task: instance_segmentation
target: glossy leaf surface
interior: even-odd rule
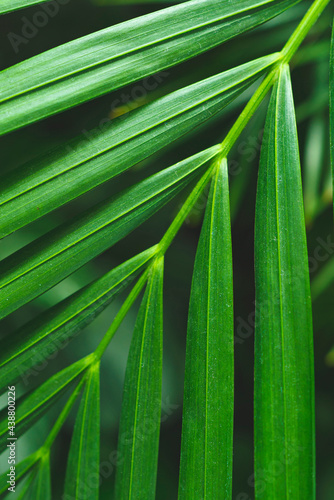
[[[0,237],[3,237],[100,184],[112,178],[153,154],[210,118],[230,103],[266,69],[280,58],[279,54],[272,54],[237,67],[169,94],[126,115],[110,122],[100,129],[91,131],[69,144],[62,146],[44,157],[30,162],[16,169],[2,180],[0,195],[0,208],[2,216],[0,223]]]
[[[65,498],[70,498],[74,500],[98,500],[99,496],[99,490],[100,448],[100,372],[99,363],[93,365],[88,373],[76,420],[69,453],[67,465],[65,485]]]
[[[152,248],[138,255],[107,273],[101,278],[95,281],[49,309],[22,327],[11,336],[7,344],[7,338],[2,341],[3,347],[0,357],[0,389],[4,388],[10,379],[12,383],[38,363],[40,371],[42,366],[47,364],[47,360],[56,351],[64,349],[70,340],[92,321],[124,288],[131,283],[141,269],[145,266],[155,253],[156,247]]]
[[[233,293],[231,232],[227,162],[225,158],[217,168],[212,182],[196,256],[192,283],[188,323],[181,452],[179,499],[203,498],[208,500],[214,498],[224,500],[231,498],[232,488],[233,414],[234,369],[233,354]]]
[[[133,500],[154,500],[155,494],[160,426],[162,370],[162,312],[163,262],[163,258],[159,258],[155,264],[146,289],[138,315],[128,358],[123,394],[122,411],[120,424],[118,449],[119,455],[124,458],[117,468],[116,479],[116,498],[120,500],[125,498]]]
[[[54,375],[38,388],[17,400],[16,415],[16,422],[15,433],[20,436],[36,422],[64,393],[69,386],[80,377],[91,362],[91,356],[86,357]],[[0,446],[1,450],[5,449],[7,445],[8,429],[7,408],[1,412],[0,431]],[[22,381],[25,382],[26,378]]]
[[[292,5],[296,4],[298,0],[240,0],[236,2],[221,2],[221,0],[195,0],[151,13],[83,37],[45,52],[0,72],[0,135],[53,114],[151,75],[206,51],[241,33],[250,29],[281,13]],[[145,91],[155,88],[159,79],[144,80],[142,84]],[[4,0],[5,4],[3,8],[8,10],[8,1]],[[14,48],[18,43],[13,37],[12,42]],[[23,7],[23,1],[16,0]]]
[[[0,318],[4,316],[45,291],[66,277],[91,259],[98,255],[118,241],[138,226],[180,191],[185,185],[191,181],[198,170],[219,152],[220,148],[215,146],[162,171],[146,179],[135,186],[118,195],[110,201],[105,202],[87,212],[69,224],[64,224],[0,262],[0,295],[1,299]]]
[[[270,101],[261,155],[256,208],[255,246],[256,310],[255,341],[255,490],[257,499],[266,498],[276,500],[303,498],[313,499],[315,494],[314,389],[312,319],[309,276],[297,133],[289,69],[286,64],[281,70]]]

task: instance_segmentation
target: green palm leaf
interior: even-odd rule
[[[16,434],[20,436],[38,420],[50,407],[53,404],[61,397],[71,384],[78,380],[92,361],[92,356],[90,355],[75,363],[56,374],[35,390],[17,401],[16,418]],[[8,429],[7,408],[1,412],[0,425],[0,450],[6,449],[8,434]]]
[[[72,438],[66,473],[65,490],[65,498],[70,498],[74,500],[98,500],[99,496],[99,484],[100,430],[100,374],[99,363],[92,365],[88,374],[79,409]]]
[[[200,168],[220,151],[220,146],[215,146],[166,169],[154,175],[122,193],[111,200],[97,206],[94,210],[90,210],[70,224],[65,224],[40,238],[21,250],[11,255],[0,263],[0,293],[2,304],[0,311],[1,318],[51,287],[94,257],[98,255],[121,239],[159,209],[189,182]]]
[[[35,468],[41,458],[40,451],[39,451],[30,455],[20,462],[15,465],[15,477],[16,481],[22,478],[28,474],[32,476],[34,475]],[[8,488],[8,471],[0,476],[0,494],[4,493]]]
[[[195,56],[233,37],[258,25],[279,14],[300,0],[240,0],[236,3],[224,2],[217,0],[196,0],[177,5],[106,29],[50,50],[12,67],[0,73],[0,111],[0,135],[121,87]],[[147,82],[148,88],[153,84]]]
[[[51,500],[51,486],[50,463],[50,458],[49,454],[44,454],[41,458],[39,462],[38,467],[34,473],[33,472],[34,477],[30,483],[26,493],[23,497],[26,500]]]
[[[204,198],[207,203],[194,266],[188,320],[179,487],[178,499],[232,500],[234,380],[233,293],[230,206],[228,174],[242,173],[233,183],[237,209],[252,180],[242,169],[249,169],[259,148],[260,133],[246,126],[273,86],[262,143],[255,216],[255,387],[254,402],[255,500],[315,500],[315,429],[312,312],[300,164],[294,104],[288,64],[292,59],[306,77],[305,62],[316,67],[318,82],[311,100],[301,104],[302,117],[311,117],[316,103],[325,104],[326,90],[326,22],[318,24],[313,33],[321,42],[309,44],[294,56],[330,0],[314,0],[280,52],[254,60],[259,55],[280,47],[299,15],[306,10],[305,3],[237,43],[223,63],[234,65],[233,52],[243,52],[236,60],[250,62],[196,82],[202,70],[189,63],[177,70],[179,89],[154,100],[153,92],[169,73],[159,73],[215,48],[208,56],[209,72],[219,65],[220,44],[263,23],[297,4],[300,0],[169,0],[172,6],[160,10],[164,0],[147,0],[152,6],[133,10],[156,12],[120,23],[51,49],[0,72],[0,137],[138,81],[141,95],[152,93],[146,104],[115,119],[108,111],[98,127],[32,160],[29,146],[25,165],[15,159],[15,147],[25,148],[33,129],[10,136],[2,151],[5,164],[11,156],[15,163],[1,179],[0,200],[0,239],[9,235],[123,173],[189,133],[231,104],[226,123],[252,92],[241,93],[265,74],[264,78],[228,131],[222,143],[188,158],[99,203],[72,219],[69,207],[63,207],[66,222],[28,244],[35,234],[34,227],[8,238],[9,256],[0,262],[0,318],[15,332],[2,335],[0,362],[0,391],[18,381],[15,436],[8,438],[9,406],[0,410],[0,453],[35,426],[50,408],[69,396],[41,448],[16,465],[16,480],[24,483],[17,493],[18,499],[51,500],[50,452],[75,403],[80,399],[67,465],[63,500],[99,500],[100,462],[100,360],[146,284],[132,339],[126,370],[118,447],[115,492],[107,492],[118,500],[154,500],[156,494],[162,391],[163,276],[164,256],[188,216],[197,222],[202,212]],[[127,261],[14,331],[17,315],[5,318],[57,284],[132,232],[196,179],[196,184],[157,245]],[[139,278],[94,351],[31,390],[24,390],[35,363],[45,362],[95,318],[135,277]],[[330,193],[326,156],[317,155],[319,138],[326,138],[321,106],[304,140],[305,210],[308,226],[322,210],[323,222]],[[0,0],[0,14],[35,5],[31,19],[54,14],[66,0]],[[311,236],[313,271],[331,255],[331,240],[323,241],[312,229]],[[330,142],[332,173],[334,178],[334,29],[330,57]],[[323,294],[330,283],[332,264],[322,265],[312,288],[315,297]],[[243,340],[252,333],[250,313],[247,324],[239,322],[237,332]],[[20,43],[29,41],[9,31],[5,34],[15,53]],[[173,488],[163,491],[164,484],[158,481],[157,496],[176,497]],[[194,84],[181,88],[186,69],[195,69],[189,79]],[[0,478],[0,496],[8,487],[8,470]],[[91,6],[97,13],[96,24],[105,23],[102,10]],[[2,22],[19,20],[19,12],[1,18]],[[212,132],[207,128],[199,143],[206,143]],[[101,4],[118,4],[119,0],[92,0]],[[328,320],[327,315],[315,327],[322,329]],[[324,312],[324,300],[317,301],[317,307]],[[146,3],[139,0],[126,0],[122,3]],[[126,11],[115,7],[116,16]],[[248,493],[235,494],[238,500]]]
[[[182,435],[179,493],[179,499],[190,499],[194,498],[227,500],[231,498],[232,488],[233,413],[233,295],[231,235],[227,162],[225,158],[217,168],[212,183],[195,261],[189,310],[186,358]]]
[[[46,359],[54,352],[59,349],[63,349],[74,335],[94,320],[97,315],[131,282],[154,255],[157,247],[152,247],[122,264],[91,284],[85,287],[59,303],[25,325],[12,335],[6,346],[7,338],[2,341],[3,346],[0,358],[0,390],[4,388],[10,379],[12,384],[22,375],[36,364]]]
[[[125,499],[150,500],[155,498],[155,493],[160,427],[162,367],[162,316],[163,300],[162,296],[163,278],[163,258],[158,258],[152,271],[138,315],[128,358],[124,387],[121,419],[120,424],[118,452],[123,459],[117,468],[116,479],[116,498],[120,500]]]
[[[259,173],[256,212],[255,239],[256,303],[255,358],[255,485],[256,497],[277,500],[302,498],[313,499],[315,474],[314,465],[314,393],[312,319],[310,290],[298,143],[292,92],[288,66],[284,65],[281,70],[271,98],[267,119]]]
[[[33,472],[30,472],[25,480],[24,485],[21,487],[20,492],[17,496],[16,500],[26,500],[30,489],[35,480],[36,476],[35,471],[31,471]]]
[[[49,0],[3,0],[1,1],[0,10],[0,14],[6,13],[12,11],[31,6],[36,4],[41,3],[48,1]]]
[[[266,69],[280,58],[280,54],[274,54],[250,62],[172,93],[131,113],[124,119],[120,118],[89,140],[80,138],[76,142],[61,148],[41,159],[22,166],[3,179],[0,200],[1,219],[0,226],[0,238],[23,226],[98,185],[128,169],[135,164],[161,149],[205,121],[221,110],[232,101]]]

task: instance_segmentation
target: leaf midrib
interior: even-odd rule
[[[218,166],[214,180],[214,186],[212,196],[212,204],[210,218],[209,246],[208,268],[207,295],[207,307],[206,328],[207,332],[206,337],[206,363],[205,372],[206,370],[205,393],[205,441],[204,464],[204,500],[206,499],[207,479],[207,435],[208,425],[207,421],[208,413],[208,382],[209,376],[208,372],[209,364],[209,346],[210,324],[210,297],[211,275],[212,247],[212,232],[214,215],[215,203],[218,181],[219,180],[220,166]]]
[[[277,136],[279,129],[279,115],[280,93],[283,75],[284,65],[281,69],[277,85],[277,97],[275,107],[275,168],[276,212],[277,241],[278,259],[278,273],[279,295],[280,299],[279,303],[280,311],[280,325],[282,354],[282,382],[284,421],[284,445],[285,457],[284,461],[285,473],[285,482],[286,498],[289,499],[288,477],[287,442],[287,408],[286,395],[285,364],[285,351],[284,324],[282,284],[281,268],[281,254],[280,231],[279,204],[279,196],[278,198],[279,191],[278,168],[278,152],[277,147],[278,143]]]

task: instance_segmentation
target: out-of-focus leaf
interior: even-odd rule
[[[64,393],[72,382],[74,382],[80,378],[87,367],[91,364],[92,356],[90,355],[66,368],[53,376],[37,389],[17,401],[15,435],[20,436],[38,420]],[[1,412],[0,431],[0,448],[3,452],[8,443],[7,439],[8,435],[8,427],[7,408]]]
[[[179,499],[230,499],[232,494],[233,411],[233,294],[231,234],[227,162],[225,158],[217,169],[213,179],[196,256],[192,285],[189,311],[186,356],[185,381],[180,472]]]
[[[129,354],[125,378],[119,436],[118,450],[122,460],[117,468],[116,477],[116,498],[134,500],[154,500],[155,494],[160,426],[161,403],[162,363],[162,333],[163,323],[162,319],[163,297],[163,258],[158,258],[153,268],[138,315]]]
[[[89,211],[69,224],[65,224],[42,237],[0,262],[0,296],[1,300],[0,317],[3,317],[48,289],[118,241],[139,225],[168,201],[188,183],[189,183],[204,164],[219,153],[221,146],[214,146],[150,177],[112,199],[99,205],[94,209]]]
[[[320,270],[314,278],[311,283],[311,287],[312,299],[313,301],[317,299],[323,292],[327,290],[330,285],[334,282],[334,258],[331,258]],[[328,256],[329,258],[329,253]]]
[[[11,335],[7,346],[4,338],[2,342],[3,346],[0,357],[0,390],[6,386],[9,380],[13,383],[25,372],[35,365],[43,362],[56,351],[64,348],[73,336],[94,320],[97,315],[135,278],[138,273],[154,255],[157,247],[152,247],[122,264],[100,278],[59,303],[25,325]]]
[[[255,244],[256,310],[255,341],[255,495],[257,499],[264,498],[279,500],[290,498],[315,499],[314,383],[312,317],[309,276],[297,131],[291,84],[288,65],[284,65],[281,70],[270,101],[261,156],[256,207]]]
[[[330,149],[331,155],[332,173],[333,193],[334,191],[334,22],[333,24],[332,37],[331,41],[330,62],[330,75],[329,96],[330,118]],[[333,201],[334,203],[334,196]]]
[[[213,116],[231,102],[267,68],[280,58],[280,54],[274,54],[250,62],[172,93],[130,113],[125,118],[121,117],[112,122],[92,137],[79,139],[66,147],[63,146],[46,157],[31,162],[11,172],[1,183],[0,202],[1,217],[0,226],[0,238],[40,217],[54,209],[124,171],[180,137]]]
[[[328,353],[326,356],[326,364],[329,366],[333,367],[334,365],[334,346]]]
[[[98,500],[99,496],[100,438],[100,364],[98,363],[92,365],[88,374],[76,420],[70,448],[66,472],[65,489],[65,498],[70,498],[74,500]]]
[[[223,2],[219,0],[194,0],[133,19],[78,39],[45,52],[0,72],[0,135],[111,91],[158,72],[204,52],[270,19],[295,4],[300,0],[238,0],[238,2]],[[146,92],[157,82],[144,81],[142,86]],[[14,48],[18,49],[21,41],[13,37],[11,41]]]
[[[321,180],[323,173],[323,164],[325,149],[325,143],[326,131],[324,119],[322,114],[319,114],[313,118],[309,126],[305,150],[304,173],[304,197],[305,215],[306,223],[312,222],[317,213],[321,200],[320,196]]]

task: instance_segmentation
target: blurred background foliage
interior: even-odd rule
[[[291,63],[299,134],[313,299],[316,393],[317,477],[318,499],[332,500],[334,496],[334,410],[333,385],[334,363],[334,245],[328,127],[328,93],[329,49],[332,12],[329,6]],[[83,141],[98,133],[105,123],[167,93],[252,59],[281,49],[309,5],[305,0],[276,19],[207,53],[160,74],[151,81],[150,89],[140,82],[23,129],[0,138],[1,174],[76,136],[81,136]],[[248,125],[229,158],[231,198],[235,296],[235,418],[233,499],[248,500],[254,498],[253,481],[253,358],[254,295],[253,250],[255,198],[260,145],[267,102],[265,102]],[[194,209],[166,256],[164,292],[164,365],[162,422],[157,493],[157,500],[170,500],[177,497],[186,325],[193,264],[206,199],[204,195]],[[34,29],[34,17],[42,8],[38,6],[0,17],[0,69],[5,68],[41,52],[81,36],[168,5],[154,0],[148,2],[112,0],[58,0],[59,12],[42,27]],[[213,120],[132,169],[3,240],[0,244],[0,257],[4,257],[76,214],[147,176],[222,140],[253,90],[253,87]],[[45,294],[1,322],[1,336],[10,335],[22,324],[120,263],[159,241],[188,193],[184,193],[136,231]],[[137,303],[125,320],[102,360],[101,400],[101,461],[105,463],[105,476],[101,488],[101,499],[110,499],[115,477],[115,467],[110,459],[117,448],[117,434],[127,354],[135,320]],[[88,327],[63,350],[28,374],[17,390],[34,388],[55,372],[93,350],[107,329],[122,302],[122,297],[116,300]],[[57,439],[52,457],[54,498],[61,498],[67,456],[74,419],[74,411]],[[41,445],[61,407],[61,402],[18,442],[17,450],[20,460]],[[10,32],[22,36],[22,29],[29,24],[31,37],[14,50],[8,36]],[[7,457],[1,456],[1,471],[5,470]]]

